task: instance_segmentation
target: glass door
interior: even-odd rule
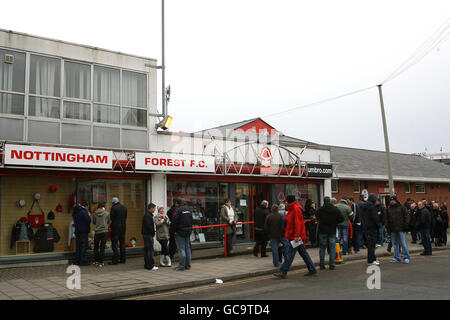
[[[246,222],[251,221],[250,216],[250,185],[246,183],[236,183],[235,186],[233,203],[232,204],[236,211],[237,218],[237,222]],[[250,239],[250,226],[247,224],[243,225],[236,225],[236,239],[238,242],[249,241]]]

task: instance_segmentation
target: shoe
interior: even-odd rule
[[[316,274],[318,272],[315,270],[314,271],[310,271],[307,273],[303,275],[305,276],[312,276]]]
[[[171,260],[170,256],[165,256],[165,257],[167,261],[167,267],[171,267],[172,265],[171,264]]]
[[[415,244],[417,243],[417,241],[413,241],[410,243]]]
[[[165,264],[164,261],[165,256],[161,255],[160,256],[160,266],[164,267],[165,266],[167,265]]]
[[[118,263],[123,264],[127,263],[125,262],[127,261],[121,261]]]
[[[353,253],[357,254],[360,254],[360,251],[356,251]]]
[[[391,251],[386,251],[387,255],[389,255],[389,256],[393,254]]]
[[[158,270],[159,268],[155,266],[150,270]]]
[[[377,243],[375,247],[378,248],[381,246],[378,244]]]
[[[99,263],[98,262],[97,267],[102,268],[104,265],[104,263]]]
[[[277,272],[279,273],[276,273],[273,275],[281,279],[286,279],[286,274],[281,272]]]
[[[263,257],[267,257],[269,256],[265,254],[260,256],[263,258]]]
[[[379,261],[373,261],[372,263],[368,263],[368,265],[378,265],[376,266],[380,265]]]
[[[326,269],[324,265],[320,265],[320,270],[325,270]]]
[[[406,264],[409,264],[410,262],[410,260],[408,259],[404,259],[404,261],[402,261]]]
[[[329,270],[335,270],[335,266],[333,265],[331,266],[329,266]]]
[[[258,257],[258,255],[256,253],[252,254],[256,257]]]
[[[393,259],[389,262],[393,263],[397,263],[402,261],[400,260],[398,260],[394,258],[395,259]]]

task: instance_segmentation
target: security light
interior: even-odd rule
[[[167,130],[169,128],[173,118],[170,116],[168,115],[164,117],[164,119],[157,124],[156,125],[156,129],[161,128],[164,130]]]

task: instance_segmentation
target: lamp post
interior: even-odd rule
[[[387,126],[385,113],[383,97],[382,91],[382,87],[381,83],[378,87],[380,102],[383,126],[385,145],[386,152],[387,158],[388,171],[389,185],[389,192],[391,196],[394,195],[394,186],[392,172],[390,155],[389,138],[388,140]]]

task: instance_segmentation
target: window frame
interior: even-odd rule
[[[0,46],[0,50],[8,51],[23,54],[25,55],[24,76],[24,92],[11,91],[5,90],[1,90],[0,88],[0,93],[6,94],[19,95],[23,96],[23,114],[2,113],[0,110],[0,116],[8,118],[9,117],[17,119],[18,118],[22,118],[27,115],[27,101],[28,79],[28,74],[29,64],[28,53],[25,51],[18,50],[11,48]],[[0,62],[3,63],[3,61]]]
[[[356,194],[360,194],[361,192],[361,182],[358,180],[353,180],[353,193]],[[358,184],[358,191],[355,191],[355,186],[357,182]]]
[[[409,182],[405,182],[405,194],[411,194],[411,183]],[[408,188],[406,187],[407,185],[408,187]]]
[[[426,184],[421,182],[416,182],[415,185],[415,193],[418,194],[426,194]],[[423,192],[421,192],[417,191],[417,187],[420,185],[423,185]]]
[[[334,193],[339,193],[339,180],[335,179],[331,179],[331,192]],[[333,188],[333,181],[335,184],[336,189],[334,191]]]

